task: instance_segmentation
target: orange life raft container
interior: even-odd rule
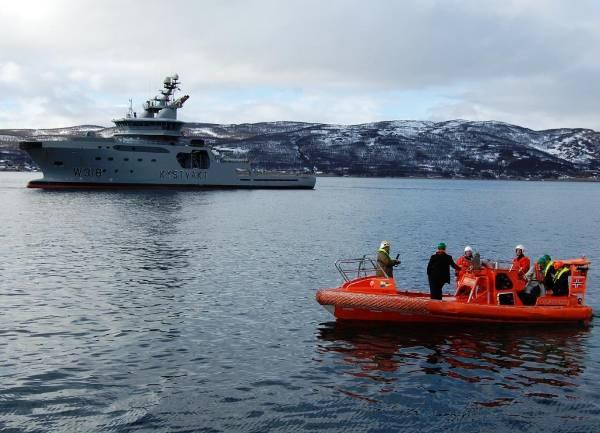
[[[535,305],[523,305],[519,293],[525,290],[526,282],[515,269],[503,268],[496,263],[489,263],[477,269],[470,269],[462,272],[454,296],[443,296],[443,301],[431,300],[428,293],[396,289],[394,278],[387,278],[372,259],[364,257],[360,259],[339,260],[336,264],[345,281],[341,287],[317,290],[316,300],[338,319],[416,323],[485,323],[512,324],[589,323],[592,317],[592,308],[583,304],[590,261],[585,258],[556,261],[563,266],[568,266],[570,271],[568,294],[564,296],[557,296],[548,291],[535,299]],[[383,277],[374,276],[377,270]]]

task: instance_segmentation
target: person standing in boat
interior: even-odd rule
[[[530,269],[530,259],[524,255],[524,246],[519,244],[515,248],[515,257],[512,263],[512,269],[517,270],[520,277],[524,277],[524,276]]]
[[[376,277],[386,277],[393,278],[393,267],[401,263],[396,259],[392,259],[390,256],[390,241],[382,241],[379,249],[377,253],[377,260],[378,268],[376,272]]]
[[[459,280],[462,275],[468,268],[472,266],[473,256],[473,251],[472,247],[467,245],[464,250],[464,254],[457,259],[456,264],[462,269],[455,271],[457,285]]]
[[[438,244],[436,253],[431,256],[427,268],[427,272],[430,289],[431,299],[442,300],[442,289],[443,285],[450,282],[450,267],[454,268],[456,271],[460,271],[461,269],[453,260],[451,256],[446,253],[446,246],[443,242]]]

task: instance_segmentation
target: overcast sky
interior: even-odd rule
[[[273,0],[156,1],[0,0],[0,128],[55,127],[83,124],[111,125],[111,119],[124,115],[130,97],[137,108],[160,88],[164,76],[176,72],[181,76],[183,92],[192,96],[180,113],[181,120],[222,123],[233,123],[286,120],[351,124],[394,119],[440,120],[459,118],[475,120],[499,120],[539,129],[562,127],[586,127],[600,130],[600,1],[506,0],[495,1]]]

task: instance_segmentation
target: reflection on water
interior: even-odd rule
[[[480,397],[471,402],[482,406],[493,407],[532,397],[547,398],[572,397],[578,385],[577,377],[583,373],[586,354],[585,341],[589,336],[589,330],[574,328],[563,329],[482,327],[478,329],[468,329],[441,327],[413,327],[386,325],[370,325],[340,322],[323,324],[319,329],[319,340],[318,351],[321,357],[334,363],[339,374],[363,379],[363,394],[350,389],[347,393],[376,400],[383,394],[392,392],[402,393],[416,384],[402,379],[408,376],[418,377],[423,386],[434,383],[465,390],[475,386],[483,396],[487,394],[496,396],[492,399]],[[427,390],[434,393],[445,388]],[[422,376],[437,376],[438,380]]]

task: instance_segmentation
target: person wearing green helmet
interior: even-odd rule
[[[442,291],[443,285],[450,282],[450,267],[454,268],[455,270],[460,271],[461,269],[453,260],[451,256],[446,253],[446,244],[442,242],[437,245],[437,252],[431,256],[427,268],[427,272],[430,290],[431,299],[442,300]]]
[[[518,295],[524,305],[535,305],[537,297],[545,295],[544,272],[548,269],[546,264],[551,263],[551,257],[548,255],[544,255],[537,260],[524,275],[524,278],[527,282],[523,291],[519,292]]]
[[[553,290],[556,270],[555,271],[554,262],[549,255],[543,255],[538,261],[538,269],[536,270],[536,274],[540,279],[543,283],[546,290]]]
[[[551,257],[550,256],[546,254],[538,259],[537,263],[540,265],[544,265],[551,261]]]
[[[560,261],[552,261],[549,256],[547,256],[548,260],[545,261],[545,266],[543,269],[544,284],[547,290],[552,290],[552,294],[555,296],[568,296],[569,292],[569,278],[571,274],[570,266]]]

